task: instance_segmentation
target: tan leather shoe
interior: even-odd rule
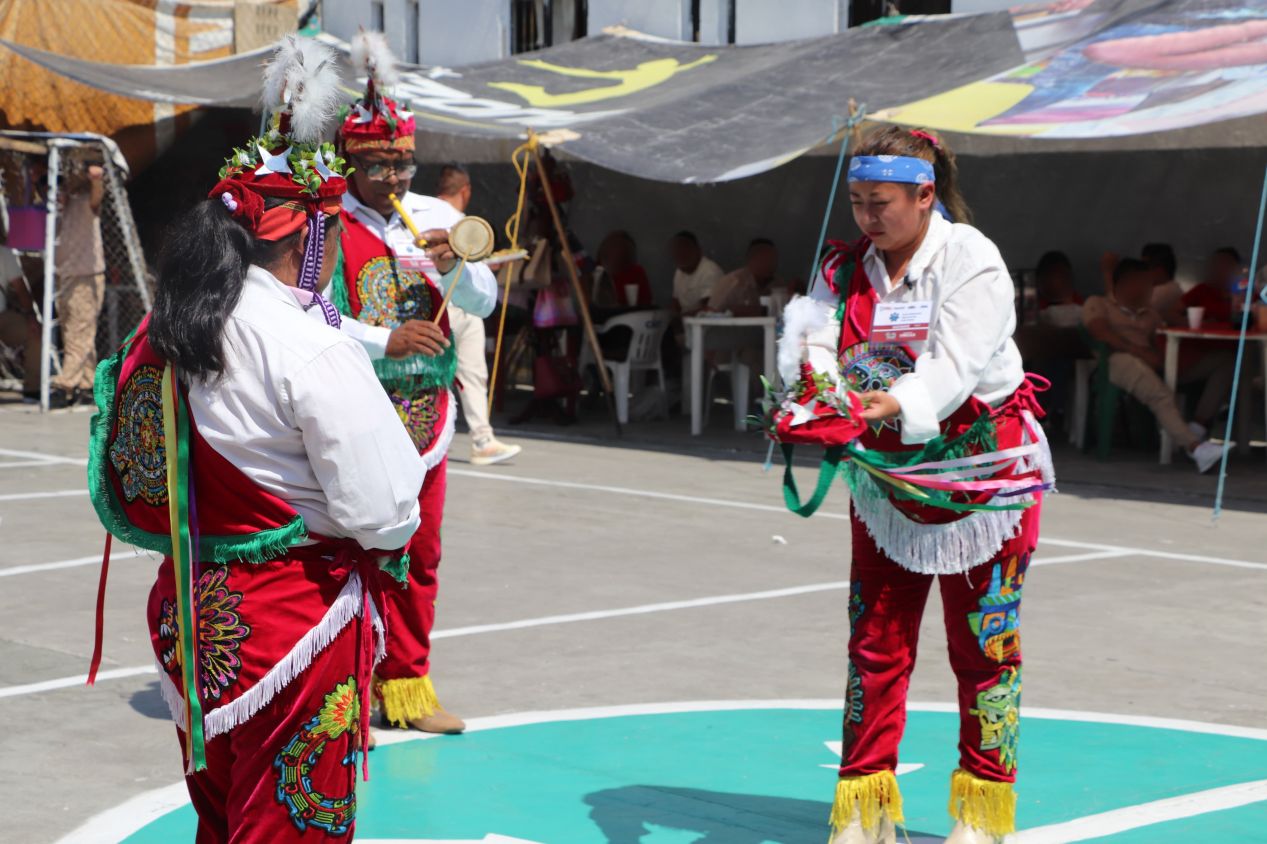
[[[849,824],[834,835],[831,840],[831,844],[896,844],[896,826],[886,813],[882,813],[879,825],[876,829],[868,831],[862,825],[860,815],[856,808]]]
[[[429,733],[453,735],[462,733],[467,728],[463,720],[439,707],[435,713],[407,721],[409,728]]]

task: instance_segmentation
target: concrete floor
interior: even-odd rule
[[[679,454],[651,442],[610,445],[524,439],[525,451],[514,465],[477,470],[461,462],[468,445],[460,436],[453,447],[438,628],[454,632],[436,641],[434,677],[447,707],[466,717],[533,710],[676,700],[840,697],[843,689],[846,594],[837,587],[580,621],[544,617],[834,583],[848,578],[847,499],[838,487],[821,513],[807,522],[782,511],[777,476],[763,474],[754,450],[682,446]],[[1176,718],[1262,728],[1267,723],[1267,547],[1255,486],[1212,526],[1207,499],[1177,494],[1165,483],[1124,492],[1112,472],[1096,485],[1068,481],[1045,505],[1043,542],[1025,588],[1025,705]],[[72,679],[88,666],[102,532],[84,492],[88,412],[76,411],[43,416],[13,405],[0,408],[0,718],[0,792],[7,796],[2,841],[47,843],[137,793],[180,781],[178,752],[152,672],[105,679],[89,690]],[[107,603],[104,671],[146,668],[154,664],[142,611],[156,563],[116,547]],[[922,631],[922,660],[914,676],[911,699],[928,702],[954,700],[935,589]],[[545,620],[519,629],[461,630],[523,619]]]

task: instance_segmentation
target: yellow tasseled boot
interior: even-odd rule
[[[889,770],[878,773],[853,777],[842,777],[838,783],[831,816],[832,835],[830,844],[896,844],[896,824],[903,822],[902,801],[895,774]]]
[[[457,734],[465,731],[465,724],[460,718],[448,712],[440,705],[429,675],[419,678],[409,678],[385,680],[375,680],[375,693],[381,703],[383,720],[393,726],[440,734]]]
[[[1007,836],[1015,831],[1016,795],[1012,784],[980,779],[959,768],[952,775],[949,813],[957,822],[951,834],[946,840],[946,844],[1002,844]]]

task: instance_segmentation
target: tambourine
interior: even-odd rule
[[[448,240],[450,247],[456,255],[468,262],[479,262],[494,252],[495,239],[494,230],[489,222],[478,216],[465,216],[449,229]]]

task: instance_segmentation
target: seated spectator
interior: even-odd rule
[[[1199,473],[1207,472],[1221,457],[1221,447],[1204,439],[1204,429],[1187,425],[1178,408],[1175,396],[1157,373],[1162,365],[1162,355],[1155,344],[1156,333],[1164,325],[1161,316],[1150,304],[1154,286],[1154,273],[1145,262],[1124,258],[1113,273],[1113,297],[1092,296],[1084,305],[1083,321],[1091,336],[1109,347],[1109,378],[1112,383],[1147,405],[1159,423],[1196,463]],[[1206,417],[1203,426],[1212,420]]]
[[[1141,258],[1148,268],[1152,277],[1153,285],[1150,302],[1153,309],[1163,316],[1169,324],[1179,324],[1185,319],[1180,312],[1176,317],[1176,306],[1184,291],[1176,277],[1177,269],[1177,260],[1173,248],[1167,243],[1151,243],[1145,245],[1141,253]]]
[[[1233,302],[1233,288],[1241,272],[1241,259],[1237,249],[1230,247],[1224,247],[1215,251],[1208,260],[1204,280],[1185,293],[1174,305],[1175,313],[1166,315],[1169,323],[1186,322],[1186,308],[1200,307],[1205,308],[1203,318],[1205,321],[1231,323],[1234,312],[1241,310],[1242,302]]]
[[[1039,324],[1063,328],[1080,326],[1083,299],[1074,288],[1072,265],[1065,253],[1057,251],[1049,251],[1040,258],[1036,271],[1036,277],[1039,302]]]
[[[785,286],[776,279],[778,253],[774,243],[766,238],[756,238],[750,242],[744,267],[722,276],[714,284],[707,299],[707,309],[716,312],[728,312],[735,316],[761,316],[764,312],[760,302],[761,297],[768,294],[771,288]]]
[[[673,236],[670,242],[670,253],[676,269],[673,280],[673,306],[682,316],[690,316],[702,310],[714,284],[724,273],[717,263],[703,254],[697,238],[691,231],[682,231]]]
[[[643,267],[636,261],[636,242],[626,230],[616,230],[609,233],[601,243],[597,255],[598,268],[594,274],[591,293],[591,302],[600,307],[624,307],[632,305],[641,308],[653,308],[653,298],[648,278]],[[630,301],[627,290],[630,285],[637,288],[634,300]]]
[[[23,380],[23,397],[29,399],[39,399],[41,334],[40,325],[36,317],[36,305],[27,287],[18,258],[10,248],[0,245],[0,348],[0,370],[7,363],[15,363],[20,357]],[[16,365],[12,373],[16,374]]]

